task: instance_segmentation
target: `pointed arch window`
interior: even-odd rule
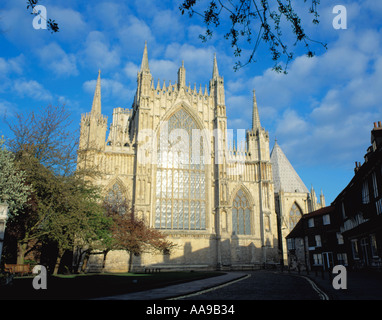
[[[180,109],[172,115],[165,125],[161,130],[168,130],[168,135],[161,132],[158,138],[157,153],[156,192],[155,227],[161,229],[200,230],[206,229],[206,171],[203,156],[203,146],[202,139],[200,139],[200,152],[197,158],[191,153],[193,145],[192,134],[193,129],[199,129],[195,121],[184,109]],[[176,140],[172,135],[176,136]]]
[[[234,199],[232,207],[232,229],[234,234],[241,235],[247,235],[251,234],[251,230],[250,205],[248,200],[244,192],[240,189],[237,193]]]
[[[298,204],[294,203],[289,213],[289,229],[292,230],[296,225],[301,218],[302,217],[302,213],[300,209],[297,205]]]
[[[117,182],[109,189],[109,190],[105,198],[106,202],[111,206],[111,209],[115,212],[119,212],[117,213],[122,214],[126,213],[127,207],[127,200],[124,194],[124,190],[121,185]]]

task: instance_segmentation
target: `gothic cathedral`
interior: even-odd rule
[[[309,192],[276,142],[270,155],[268,132],[261,126],[255,94],[253,90],[252,128],[246,131],[243,143],[232,145],[227,124],[223,76],[219,74],[216,55],[213,60],[212,77],[205,89],[192,89],[186,85],[186,70],[183,63],[178,72],[177,83],[171,84],[155,85],[149,67],[147,45],[145,45],[140,71],[137,76],[137,87],[132,108],[115,108],[109,130],[106,117],[101,114],[101,77],[98,75],[91,112],[82,115],[77,167],[85,169],[95,166],[103,173],[92,180],[103,189],[105,197],[117,194],[125,199],[133,209],[135,218],[141,219],[149,226],[160,230],[176,246],[169,252],[145,253],[139,256],[130,257],[123,251],[114,251],[108,254],[105,266],[106,271],[116,272],[128,270],[129,257],[135,270],[142,268],[180,269],[206,269],[231,270],[269,263],[278,263],[286,258],[285,237],[302,215],[325,205],[321,195],[321,203],[317,203],[313,189]],[[88,264],[88,269],[96,271],[102,264],[101,257],[93,255]]]

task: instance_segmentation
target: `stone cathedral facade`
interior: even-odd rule
[[[230,131],[227,127],[226,109],[223,77],[219,73],[215,55],[212,65],[212,77],[205,88],[193,89],[186,85],[186,70],[183,64],[179,67],[176,84],[155,84],[149,68],[147,45],[145,45],[141,66],[137,76],[137,87],[132,108],[115,108],[109,129],[106,117],[101,113],[101,78],[99,72],[91,112],[82,116],[78,160],[78,166],[84,168],[95,166],[102,172],[102,176],[95,178],[94,183],[101,186],[106,197],[112,193],[124,197],[132,207],[136,218],[144,220],[147,225],[164,233],[177,246],[169,253],[146,253],[131,258],[133,269],[145,268],[179,269],[235,269],[266,263],[277,263],[281,260],[279,237],[280,220],[276,214],[289,215],[296,205],[300,215],[312,209],[297,199],[309,200],[310,193],[302,187],[294,202],[288,190],[280,189],[280,178],[276,195],[270,151],[268,132],[261,126],[255,93],[253,92],[253,107],[252,128],[245,131],[245,142],[240,144],[231,143]],[[130,256],[122,250],[108,253],[105,267],[107,271],[127,271]],[[87,265],[94,271],[102,264],[102,258],[94,254]],[[284,205],[280,211],[280,204]]]

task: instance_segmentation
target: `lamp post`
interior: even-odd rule
[[[4,235],[6,226],[6,222],[8,217],[8,204],[4,203],[0,203],[0,262],[1,264],[2,251],[4,240]]]

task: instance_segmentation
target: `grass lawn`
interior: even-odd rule
[[[49,276],[47,280],[47,289],[35,290],[32,285],[33,277],[29,276],[21,277],[15,277],[11,286],[5,287],[0,287],[0,299],[12,299],[10,300],[22,299],[86,299],[141,291],[206,278],[221,275],[221,272],[162,272],[153,274],[133,273],[123,273],[113,274],[109,273],[99,274],[85,274],[65,275]]]

